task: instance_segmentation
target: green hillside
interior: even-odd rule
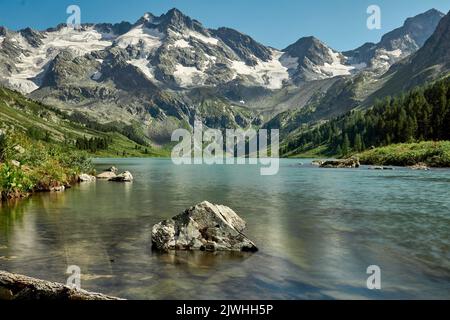
[[[50,143],[64,143],[67,147],[75,150],[80,149],[77,140],[100,140],[108,142],[101,148],[92,144],[81,149],[93,156],[104,157],[158,157],[168,155],[168,150],[157,148],[150,146],[150,141],[146,140],[134,127],[114,123],[106,124],[97,123],[75,113],[69,114],[58,109],[31,100],[16,92],[0,87],[0,128],[22,132],[34,140]]]

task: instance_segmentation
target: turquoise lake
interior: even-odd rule
[[[134,183],[123,184],[102,181],[78,185],[63,193],[41,194],[26,200],[0,206],[0,269],[52,281],[66,283],[68,266],[77,265],[82,271],[81,285],[84,289],[131,299],[427,299],[450,299],[450,170],[415,171],[404,168],[388,171],[373,171],[364,166],[358,169],[320,169],[310,165],[311,160],[281,160],[279,173],[274,176],[260,176],[260,166],[247,165],[221,166],[196,165],[176,166],[168,159],[95,159],[98,172],[114,164],[122,171],[129,170],[135,177]],[[163,254],[151,251],[151,229],[154,224],[171,217],[204,200],[229,206],[247,221],[248,227],[245,233],[261,250],[256,253],[197,253],[182,252]],[[381,290],[368,290],[366,268],[374,264],[381,268]]]

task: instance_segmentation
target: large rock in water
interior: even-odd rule
[[[108,180],[108,181],[119,182],[132,182],[134,179],[132,175],[129,171],[128,171],[123,172],[123,173],[113,177]]]
[[[225,206],[219,205],[215,205],[205,201],[185,211],[179,215],[171,219],[162,222],[154,226],[152,230],[152,239],[153,247],[160,251],[181,250],[224,251],[238,251],[255,252],[258,250],[254,243],[250,240],[242,233],[246,226],[246,222],[241,218],[231,209]]]
[[[81,182],[95,182],[97,177],[93,176],[86,174],[82,174],[78,177],[78,181]]]
[[[97,176],[96,178],[100,180],[108,180],[112,178],[116,177],[116,174],[112,172],[106,171],[98,175]]]

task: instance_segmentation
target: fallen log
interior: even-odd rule
[[[36,279],[20,275],[9,273],[4,271],[0,271],[0,300],[68,300],[66,301],[75,300],[123,300],[118,298],[105,295],[98,293],[94,293],[82,290],[73,289],[63,284]]]

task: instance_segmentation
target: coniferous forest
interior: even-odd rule
[[[358,152],[375,147],[385,146],[390,144],[427,141],[450,140],[450,78],[448,77],[428,86],[415,88],[407,93],[396,97],[388,97],[381,101],[377,101],[372,108],[365,110],[355,110],[321,125],[310,128],[302,132],[285,145],[281,153],[300,153],[322,146],[326,146],[326,153],[332,155],[345,156],[352,152]]]

